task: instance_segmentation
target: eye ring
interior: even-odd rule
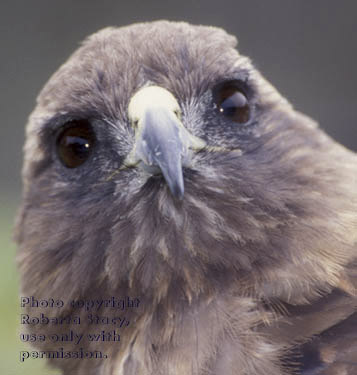
[[[96,141],[95,134],[89,121],[82,119],[77,120],[71,120],[64,124],[61,131],[56,139],[56,150],[58,158],[65,167],[70,168],[75,168],[83,164],[88,159],[92,152]]]
[[[228,81],[217,85],[213,90],[213,99],[217,109],[220,114],[234,122],[239,124],[243,124],[248,122],[250,118],[251,112],[248,96],[245,91],[243,87],[243,83],[239,81]]]

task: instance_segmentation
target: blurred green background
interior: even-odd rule
[[[194,23],[220,26],[238,37],[240,51],[249,56],[266,77],[292,102],[297,109],[315,118],[328,133],[351,149],[357,150],[357,75],[356,71],[357,49],[357,2],[352,0],[317,0],[311,1],[289,0],[248,0],[157,0],[151,1],[133,0],[124,2],[119,0],[65,0],[59,1],[37,0],[5,0],[0,3],[0,80],[1,84],[0,97],[1,130],[0,139],[0,309],[0,375],[54,375],[59,373],[44,367],[44,360],[29,360],[20,364],[18,357],[22,346],[18,337],[19,307],[18,293],[19,281],[15,265],[15,246],[11,239],[15,211],[19,204],[21,187],[20,174],[25,122],[34,105],[37,94],[49,77],[79,44],[84,37],[103,27],[126,25],[134,22],[158,19],[183,20]]]

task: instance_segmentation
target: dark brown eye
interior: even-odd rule
[[[90,124],[87,120],[73,120],[66,124],[65,128],[59,135],[56,142],[57,152],[59,158],[64,165],[69,168],[74,168],[84,163],[88,158],[93,148],[95,141],[95,135]]]
[[[218,86],[214,91],[214,99],[218,109],[220,113],[221,113],[226,117],[237,123],[245,123],[249,121],[250,115],[250,108],[248,100],[245,94],[236,82],[228,82]]]

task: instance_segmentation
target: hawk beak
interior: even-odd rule
[[[140,165],[151,174],[162,173],[173,196],[179,199],[183,199],[184,193],[183,167],[189,164],[190,149],[200,149],[204,146],[204,142],[190,134],[183,125],[179,118],[180,109],[176,100],[170,92],[160,87],[154,86],[150,86],[142,89],[134,95],[129,104],[129,117],[134,125],[136,140],[133,150],[129,157],[131,164]]]
[[[173,195],[182,200],[184,193],[184,187],[182,165],[182,159],[187,155],[187,149],[180,134],[179,121],[175,115],[165,108],[150,108],[145,111],[142,121],[140,132],[136,142],[136,156],[142,160],[148,166],[159,167]]]

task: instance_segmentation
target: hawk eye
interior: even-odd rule
[[[73,120],[66,123],[63,129],[57,138],[56,143],[56,148],[59,159],[67,168],[74,168],[79,166],[87,160],[92,151],[95,141],[95,135],[88,120]]]
[[[246,95],[243,91],[238,81],[231,81],[219,85],[214,89],[213,96],[219,112],[223,114],[226,117],[237,123],[243,124],[249,121],[250,115],[250,108],[248,100]]]

